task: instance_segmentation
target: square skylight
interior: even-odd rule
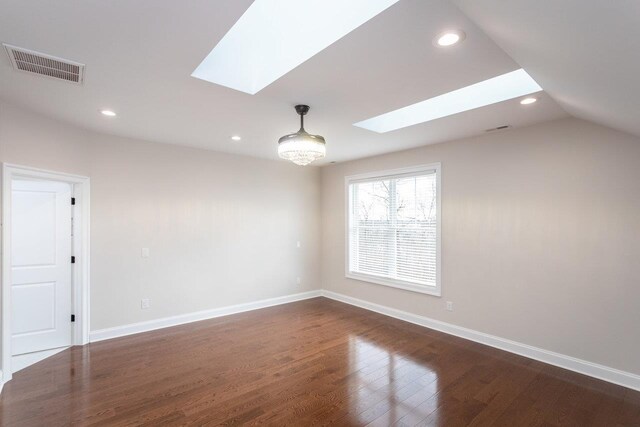
[[[252,4],[196,69],[191,76],[251,94],[256,93],[397,2],[398,0],[255,0]]]
[[[376,132],[383,133],[426,122],[504,101],[543,90],[528,74],[523,68],[444,94],[354,124],[356,126]]]

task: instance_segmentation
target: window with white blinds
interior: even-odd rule
[[[440,226],[440,164],[434,164],[420,167],[347,177],[348,205],[348,244],[347,277],[436,295],[440,295]]]

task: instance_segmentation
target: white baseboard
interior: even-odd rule
[[[640,391],[640,375],[634,374],[521,343],[433,319],[326,290],[316,290],[307,292],[203,311],[94,331],[90,332],[90,341],[94,342],[163,328],[203,320],[229,315],[322,296],[442,332],[463,338],[526,357],[639,391]]]
[[[330,291],[324,290],[320,293],[325,297],[362,308],[435,330],[463,338],[526,357],[619,385],[632,389],[640,391],[640,375],[634,374],[539,348],[491,335],[411,313],[377,304]]]
[[[321,296],[321,290],[316,290],[307,292],[283,296],[230,306],[158,319],[93,331],[90,332],[90,342],[95,342],[125,336],[159,329],[214,318],[244,312],[288,303],[317,297]]]

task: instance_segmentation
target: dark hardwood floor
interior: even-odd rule
[[[309,300],[72,348],[16,373],[13,380],[6,384],[0,399],[1,425],[32,426],[92,425],[229,425],[252,424],[304,426],[330,424],[338,425],[539,426],[640,426],[640,393],[471,342],[323,298]]]

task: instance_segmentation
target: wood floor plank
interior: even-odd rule
[[[323,298],[318,298],[71,348],[16,373],[0,395],[0,426],[69,426],[291,425],[296,426],[329,425],[412,426],[416,425],[475,426],[640,426],[640,393],[482,345]]]

